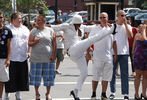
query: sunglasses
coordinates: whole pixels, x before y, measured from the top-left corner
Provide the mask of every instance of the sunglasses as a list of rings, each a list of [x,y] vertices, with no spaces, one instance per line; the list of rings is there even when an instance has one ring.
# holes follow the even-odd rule
[[[125,17],[127,15],[121,15],[121,17]]]
[[[100,19],[105,19],[107,17],[100,17]]]
[[[2,17],[0,16],[0,18],[4,18]]]

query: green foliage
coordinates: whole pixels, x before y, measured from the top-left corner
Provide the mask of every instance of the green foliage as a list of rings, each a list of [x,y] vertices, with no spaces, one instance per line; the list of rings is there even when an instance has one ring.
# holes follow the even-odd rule
[[[141,8],[146,9],[147,11],[147,1],[145,1],[141,6]]]
[[[143,0],[137,0],[136,5],[137,8],[146,9],[147,9],[147,1]]]
[[[37,11],[41,10],[45,10],[48,9],[48,5],[47,7],[46,2],[45,0],[16,0],[17,10],[17,12],[20,12],[27,13],[32,10],[39,10]],[[11,11],[12,11],[12,7],[11,2],[13,0],[0,0],[0,10],[4,11],[4,12],[8,11],[6,12]]]
[[[4,12],[9,11],[11,11],[12,7],[11,5],[11,1],[9,0],[0,0],[0,10]]]
[[[26,13],[31,10],[38,10],[39,11],[40,10],[44,10],[48,9],[48,5],[47,7],[46,2],[45,0],[17,0],[17,9],[19,12],[23,12]]]

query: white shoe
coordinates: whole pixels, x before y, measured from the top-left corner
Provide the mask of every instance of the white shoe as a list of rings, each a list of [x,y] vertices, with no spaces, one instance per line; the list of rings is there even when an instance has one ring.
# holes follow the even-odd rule
[[[9,93],[5,93],[5,95],[4,100],[9,100]]]
[[[9,97],[5,97],[4,100],[9,100]]]
[[[20,96],[18,97],[15,93],[16,100],[22,100]]]

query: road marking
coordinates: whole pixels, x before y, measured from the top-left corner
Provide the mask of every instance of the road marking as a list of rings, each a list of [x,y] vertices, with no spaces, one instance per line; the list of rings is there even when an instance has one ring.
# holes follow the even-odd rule
[[[52,98],[52,100],[73,100],[73,98]],[[80,98],[80,100],[91,100],[91,98]],[[113,100],[123,100],[123,98],[116,98]],[[133,98],[131,99],[129,97],[129,100],[134,100]],[[100,100],[100,98],[97,98],[97,100]],[[40,100],[46,100],[44,99],[40,98],[42,99]],[[30,100],[34,100],[36,99],[32,99]]]
[[[78,82],[55,82],[55,85],[74,85]],[[84,85],[91,85],[91,82],[84,82]],[[132,81],[128,83],[131,85],[134,85],[134,82]],[[120,82],[116,82],[117,85],[120,85],[122,83]],[[44,82],[40,83],[43,84],[43,83]],[[101,83],[102,82],[98,83],[101,84]]]
[[[55,85],[74,85],[78,82],[55,82]],[[84,85],[91,85],[91,82],[84,82]],[[117,85],[120,85],[122,83],[120,82],[116,82]],[[131,85],[135,83],[133,82],[129,82],[130,85],[131,83]],[[101,83],[102,82],[98,83],[101,84]]]

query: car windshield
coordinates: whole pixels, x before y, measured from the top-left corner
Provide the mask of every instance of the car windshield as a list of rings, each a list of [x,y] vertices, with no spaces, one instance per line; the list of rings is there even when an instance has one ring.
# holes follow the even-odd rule
[[[126,14],[128,10],[124,10],[125,12]]]
[[[75,13],[70,13],[69,16],[73,16],[77,14]]]
[[[51,24],[53,24],[55,22],[55,18],[51,18],[48,22]]]
[[[68,23],[72,22],[72,17],[70,18],[63,23]]]
[[[70,18],[63,23],[71,23],[72,22],[72,18],[74,17],[72,17]],[[88,18],[86,17],[82,17],[82,19],[84,23],[87,22]]]
[[[136,16],[135,15],[135,20],[147,19],[147,14],[140,14]]]

